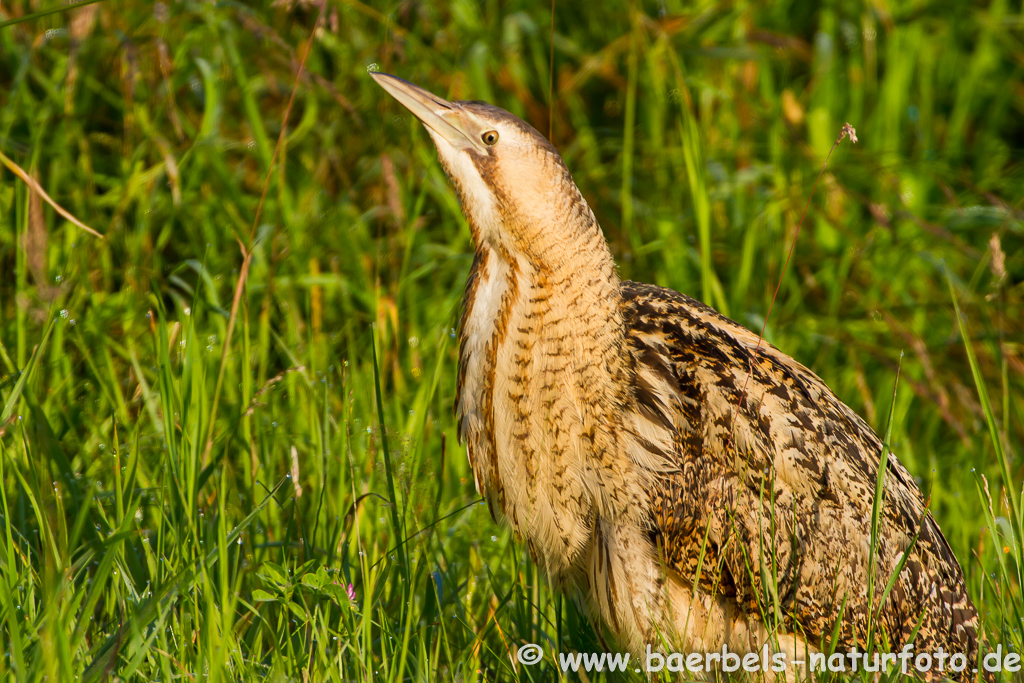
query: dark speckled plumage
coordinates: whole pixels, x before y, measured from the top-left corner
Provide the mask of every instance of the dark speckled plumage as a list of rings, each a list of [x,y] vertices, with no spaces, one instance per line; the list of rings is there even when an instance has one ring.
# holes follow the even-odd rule
[[[750,611],[771,615],[775,592],[786,628],[805,633],[813,643],[829,636],[838,621],[841,649],[866,645],[869,605],[867,572],[873,501],[882,443],[869,426],[837,398],[811,371],[762,340],[755,360],[756,336],[699,302],[672,290],[625,281],[621,287],[630,350],[636,364],[656,368],[657,377],[685,397],[674,405],[660,403],[651,389],[637,386],[637,402],[655,418],[677,425],[676,471],[666,475],[652,498],[652,536],[662,549],[666,563],[689,581],[733,598]],[[921,621],[914,643],[916,651],[964,652],[973,668],[977,654],[977,614],[966,592],[961,570],[906,467],[889,454],[877,554],[876,593],[879,597],[912,539],[917,539],[887,600],[875,608],[878,630],[884,631],[893,651],[909,641]],[[756,558],[762,558],[776,578],[774,590],[766,589]],[[777,467],[780,438],[791,464],[788,472]],[[706,536],[701,575],[695,573]]]

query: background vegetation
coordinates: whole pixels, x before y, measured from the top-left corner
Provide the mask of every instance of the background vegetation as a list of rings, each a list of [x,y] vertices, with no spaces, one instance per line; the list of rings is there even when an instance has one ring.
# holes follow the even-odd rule
[[[61,680],[553,680],[552,652],[603,650],[571,601],[559,599],[476,495],[452,419],[457,308],[472,252],[468,229],[424,131],[365,75],[372,68],[396,73],[448,97],[489,100],[549,131],[604,228],[624,276],[688,291],[759,331],[792,240],[796,250],[765,335],[813,369],[881,433],[893,408],[893,449],[917,478],[965,570],[991,643],[1022,651],[1021,446],[1024,442],[1024,20],[1019,2],[902,2],[554,2],[553,71],[551,6],[524,0],[379,3],[327,0],[276,161],[275,142],[319,8],[312,2],[104,2],[39,16],[57,2],[14,0],[0,6],[0,35],[0,150],[102,239],[67,222],[6,167],[0,174],[0,676],[16,681]],[[837,148],[797,240],[797,222],[825,156],[846,120],[855,125],[861,142]],[[514,665],[516,647],[540,642],[548,653],[540,667]],[[244,252],[253,256],[231,328]]]

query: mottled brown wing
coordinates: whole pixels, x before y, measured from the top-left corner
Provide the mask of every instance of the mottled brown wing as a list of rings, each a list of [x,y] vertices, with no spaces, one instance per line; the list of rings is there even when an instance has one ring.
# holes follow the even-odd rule
[[[671,423],[673,444],[651,444],[674,453],[679,470],[664,476],[653,498],[653,530],[668,565],[689,581],[734,598],[747,613],[803,633],[814,644],[829,636],[838,620],[843,645],[864,644],[868,627],[872,507],[882,444],[877,435],[812,372],[764,341],[758,346],[757,336],[690,297],[659,287],[628,282],[622,287],[627,326],[638,377],[636,397],[641,414],[654,423]],[[910,554],[889,597],[877,612],[876,624],[894,647],[907,642],[920,622],[915,649],[940,646],[975,659],[977,615],[966,593],[962,572],[905,466],[889,455],[876,561],[875,604],[906,550]]]

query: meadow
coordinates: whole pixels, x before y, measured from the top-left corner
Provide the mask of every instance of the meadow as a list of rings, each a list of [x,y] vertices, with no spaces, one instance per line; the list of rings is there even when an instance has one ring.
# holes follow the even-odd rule
[[[760,330],[781,279],[765,338],[815,371],[882,435],[915,477],[964,569],[990,646],[1022,653],[1024,550],[1024,9],[1009,1],[639,2],[528,1],[374,2],[300,0],[57,3],[49,0],[11,0],[0,5],[0,603],[0,678],[12,681],[643,681],[640,674],[558,674],[553,654],[605,650],[573,599],[559,595],[478,497],[453,418],[459,302],[473,254],[469,230],[425,131],[366,75],[369,69],[393,73],[452,99],[481,99],[508,109],[550,134],[603,227],[623,276],[688,292],[753,330]],[[545,660],[530,668],[516,662],[517,647],[542,644]],[[860,140],[838,144],[812,196],[821,166],[846,121]]]

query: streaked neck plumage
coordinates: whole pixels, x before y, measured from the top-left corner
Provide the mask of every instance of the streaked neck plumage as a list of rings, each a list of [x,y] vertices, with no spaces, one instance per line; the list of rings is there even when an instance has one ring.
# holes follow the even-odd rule
[[[618,277],[601,229],[556,151],[548,145],[538,145],[530,164],[503,165],[499,159],[440,155],[456,185],[476,243],[476,257],[466,291],[461,329],[460,366],[457,406],[461,435],[468,445],[478,490],[487,497],[493,512],[501,511],[534,549],[544,548],[538,559],[555,576],[569,572],[590,540],[596,515],[617,520],[640,514],[643,476],[624,457],[625,441],[616,417],[631,399],[627,392],[631,366],[625,342]],[[473,168],[452,168],[456,164],[473,164]]]

